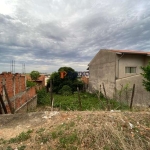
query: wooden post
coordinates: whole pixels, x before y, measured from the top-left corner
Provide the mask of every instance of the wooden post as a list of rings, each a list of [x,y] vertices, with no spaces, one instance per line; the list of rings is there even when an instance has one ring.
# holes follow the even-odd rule
[[[106,99],[106,93],[104,83],[102,83],[104,92],[105,97]]]
[[[133,84],[132,94],[131,98],[130,109],[132,109],[133,100],[135,91],[135,84]]]
[[[8,113],[5,105],[2,97],[0,93],[0,101],[2,106],[5,113],[6,115]],[[1,106],[0,105],[0,107],[1,107]]]
[[[9,107],[12,114],[14,113],[14,109],[13,109],[8,95],[5,85],[3,85],[3,86],[6,96]]]
[[[101,98],[100,100],[101,94],[101,84],[100,87],[98,94],[100,94],[98,96],[100,102]]]
[[[77,88],[78,94],[78,98],[80,110],[82,110],[81,100],[79,90],[78,86]]]
[[[53,96],[53,92],[52,87],[53,89],[52,84],[52,80],[50,80],[50,104],[52,107]]]
[[[54,98],[53,98],[52,102],[51,111],[53,111],[53,110]]]

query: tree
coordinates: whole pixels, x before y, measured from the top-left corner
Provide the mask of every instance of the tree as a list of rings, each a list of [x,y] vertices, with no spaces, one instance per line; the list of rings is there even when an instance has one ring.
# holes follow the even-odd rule
[[[64,85],[59,92],[61,94],[67,96],[72,94],[72,90],[68,85]]]
[[[58,72],[64,71],[69,72],[75,72],[75,70],[73,68],[69,67],[60,67],[58,70]]]
[[[36,85],[36,83],[32,81],[28,81],[27,79],[26,84],[27,87],[32,87]]]
[[[143,73],[140,74],[144,77],[143,81],[143,85],[147,91],[150,91],[150,61],[147,66],[143,67],[140,68],[143,70]]]
[[[53,87],[53,91],[56,93],[59,93],[63,86],[66,85],[70,87],[72,92],[73,92],[77,90],[77,86],[80,86],[80,88],[83,87],[83,83],[80,81],[78,81],[77,77],[78,75],[76,71],[70,67],[62,67],[58,69],[58,72],[56,72],[52,73],[50,78],[48,82],[48,86],[50,87],[50,80],[52,80]],[[60,73],[61,75],[61,71],[62,72],[64,71],[66,72],[66,76],[65,74],[64,78],[61,78]]]
[[[36,80],[40,77],[40,73],[37,71],[32,71],[30,74],[30,76],[32,80]]]
[[[59,93],[57,92],[60,90],[59,85],[61,81],[60,76],[58,72],[53,72],[47,82],[47,87],[50,87],[50,80],[52,80],[53,88],[53,92]]]

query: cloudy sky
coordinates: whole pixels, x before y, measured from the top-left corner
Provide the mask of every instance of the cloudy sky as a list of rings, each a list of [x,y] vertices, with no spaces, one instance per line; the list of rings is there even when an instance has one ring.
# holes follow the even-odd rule
[[[3,71],[10,71],[11,69],[10,64],[13,59],[15,62],[15,72],[22,72],[22,64],[25,64],[26,72],[30,72],[33,70],[37,70],[40,72],[45,72],[50,73],[56,71],[63,66],[67,66],[71,67],[77,71],[83,71],[87,69],[87,65],[99,50],[103,48],[110,49],[120,49],[137,50],[150,51],[150,0],[70,0],[0,0],[0,73]]]

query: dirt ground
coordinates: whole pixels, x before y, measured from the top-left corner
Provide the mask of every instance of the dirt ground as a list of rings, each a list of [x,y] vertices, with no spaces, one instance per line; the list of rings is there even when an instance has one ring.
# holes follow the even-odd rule
[[[47,125],[45,124],[50,124],[51,126],[51,127],[55,125],[56,124],[62,123],[63,120],[71,118],[73,115],[70,113],[66,112],[62,112],[52,111],[54,112],[49,111],[46,111],[42,112],[36,112],[20,114],[12,114],[0,115],[0,138],[7,139],[9,139],[16,136],[20,133],[24,131],[25,132],[30,129],[42,128],[42,127]]]
[[[62,124],[62,123],[77,117],[79,115],[81,115],[85,117],[86,115],[95,114],[100,114],[100,116],[105,116],[105,115],[109,116],[110,115],[118,117],[122,116],[123,113],[131,114],[128,116],[132,116],[135,120],[138,114],[139,118],[144,114],[148,114],[150,120],[150,112],[133,112],[135,113],[127,112],[117,112],[94,111],[81,111],[83,112],[75,111],[45,111],[41,112],[35,112],[19,114],[8,114],[0,115],[0,140],[1,138],[5,139],[9,139],[16,136],[22,132],[24,131],[25,132],[30,129],[35,129],[45,127],[46,127],[47,124],[49,127],[53,127],[56,125]]]
[[[110,139],[106,137],[110,135],[115,135],[120,139],[119,134],[127,134],[131,137],[131,141],[134,134],[140,134],[142,138],[144,135],[148,141],[148,145],[140,147],[139,150],[144,149],[150,148],[150,134],[149,136],[150,130],[150,111],[135,112],[125,111],[127,112],[113,111],[42,111],[38,112],[35,112],[20,114],[14,114],[0,115],[0,139],[8,140],[17,136],[22,132],[26,132],[30,130],[35,130],[31,134],[31,138],[27,141],[10,145],[10,146],[15,147],[20,146],[23,144],[25,145],[27,150],[34,149],[48,149],[48,147],[52,147],[52,149],[60,145],[63,147],[61,149],[66,149],[66,147],[60,144],[62,138],[57,136],[58,140],[50,138],[49,140],[49,135],[46,135],[47,141],[51,140],[51,142],[45,144],[44,145],[42,141],[39,145],[37,141],[35,140],[39,138],[37,131],[40,131],[40,129],[44,129],[42,137],[45,137],[45,134],[54,132],[60,126],[64,124],[68,124],[73,122],[76,125],[69,127],[73,130],[71,130],[64,126],[66,130],[64,130],[63,137],[67,136],[73,132],[77,131],[79,138],[86,142],[79,145],[75,145],[81,149],[92,149],[88,147],[90,144],[86,146],[87,141],[91,141],[94,138],[100,142],[99,138],[104,135],[103,141],[107,143]],[[4,143],[0,145],[0,149],[4,150],[9,145]],[[82,132],[88,135],[84,140]],[[131,148],[131,149],[135,148],[137,149],[140,145]],[[130,143],[125,143],[128,144],[126,147],[130,146]],[[93,149],[98,148],[97,145]],[[92,133],[94,136],[90,137]],[[88,134],[88,130],[91,131]],[[106,130],[109,129],[109,132]],[[59,146],[57,149],[60,149]],[[112,129],[113,134],[111,132]],[[89,137],[89,139],[86,138]],[[138,145],[138,141],[137,142]]]

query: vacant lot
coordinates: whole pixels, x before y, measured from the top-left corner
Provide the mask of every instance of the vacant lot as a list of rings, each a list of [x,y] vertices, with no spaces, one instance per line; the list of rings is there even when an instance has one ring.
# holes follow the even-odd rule
[[[150,150],[150,111],[133,112],[97,111],[67,111],[69,112],[61,111],[60,112],[54,111],[47,111],[45,112],[37,112],[25,114],[5,115],[0,115],[0,150],[13,150],[11,149],[26,150],[40,149],[47,150],[63,149],[74,150],[88,150],[86,149],[93,150],[99,149],[106,150]]]

